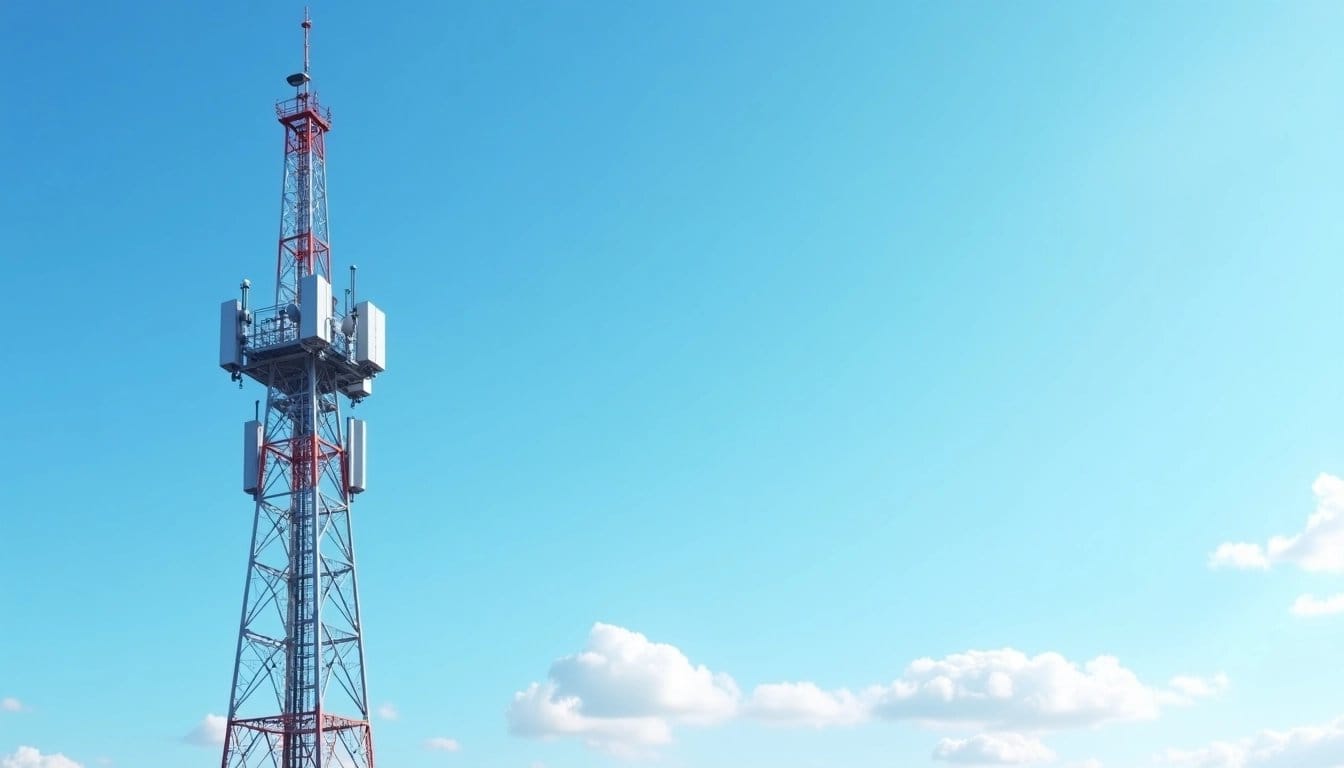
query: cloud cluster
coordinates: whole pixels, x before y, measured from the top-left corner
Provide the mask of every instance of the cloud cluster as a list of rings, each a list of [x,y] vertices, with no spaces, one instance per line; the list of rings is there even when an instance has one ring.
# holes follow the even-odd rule
[[[1046,762],[1055,760],[1055,753],[1035,738],[1015,733],[985,734],[966,739],[942,738],[932,754],[933,759],[956,764],[975,765],[1021,765]]]
[[[44,755],[38,749],[28,746],[21,746],[13,754],[0,756],[0,768],[82,768],[81,764],[59,753]]]
[[[1344,612],[1344,594],[1339,594],[1326,598],[1319,598],[1309,594],[1299,596],[1289,610],[1293,615],[1301,617],[1314,617],[1330,615]]]
[[[744,708],[744,715],[771,725],[820,728],[832,726],[852,725],[866,721],[869,717],[871,709],[870,696],[856,695],[847,690],[827,691],[810,682],[786,682],[755,686]]]
[[[581,700],[586,714],[596,717],[665,717],[696,724],[710,724],[731,718],[736,714],[740,693],[734,681],[726,675],[712,672],[703,665],[696,666],[674,645],[650,642],[644,635],[619,627],[598,623],[591,629],[585,651],[556,660],[551,666],[549,676],[559,696]]]
[[[1308,572],[1344,574],[1344,479],[1322,472],[1311,486],[1316,499],[1316,509],[1308,518],[1305,528],[1297,534],[1272,536],[1265,544],[1242,542],[1223,542],[1208,557],[1208,567],[1244,570],[1267,570],[1278,564],[1292,565]],[[1325,598],[1305,595],[1299,596],[1290,608],[1292,615],[1302,617],[1317,617],[1344,612],[1344,593]]]
[[[592,628],[584,651],[555,660],[545,683],[535,683],[515,695],[506,715],[511,733],[534,737],[575,736],[592,747],[617,754],[635,754],[648,747],[670,742],[672,724],[707,725],[730,719],[737,713],[741,693],[731,678],[692,664],[682,652],[672,645],[650,642],[644,635],[600,622]]]
[[[23,710],[23,704],[19,699],[12,697],[0,698],[0,711],[13,712],[18,712]]]
[[[1289,768],[1299,766],[1333,766],[1344,765],[1344,716],[1324,725],[1299,727],[1283,730],[1264,730],[1251,737],[1232,742],[1215,742],[1202,748],[1191,750],[1168,750],[1158,758],[1167,764],[1195,768]]]
[[[1304,530],[1292,536],[1275,535],[1264,545],[1241,542],[1226,542],[1219,545],[1209,557],[1210,568],[1267,569],[1277,564],[1290,564],[1309,572],[1344,573],[1344,479],[1322,472],[1311,486],[1316,499],[1316,509],[1309,517]]]
[[[600,623],[593,626],[583,651],[554,661],[547,678],[516,693],[506,713],[511,733],[536,738],[574,737],[594,748],[620,755],[637,755],[671,741],[676,726],[704,726],[745,718],[773,726],[818,728],[856,725],[875,720],[913,722],[925,726],[988,732],[965,740],[945,739],[938,747],[939,760],[967,763],[976,755],[999,754],[998,762],[1040,760],[1045,747],[1023,733],[1091,727],[1111,722],[1155,718],[1164,706],[1184,704],[1222,692],[1227,678],[1176,677],[1168,686],[1148,686],[1113,657],[1101,656],[1079,665],[1054,652],[1031,656],[1013,649],[969,652],[913,661],[897,679],[858,690],[827,690],[809,681],[759,684],[745,697],[731,676],[691,662],[681,650],[620,627]]]
[[[1001,730],[1025,729],[1040,730],[1093,726],[1112,721],[1153,719],[1158,715],[1165,691],[1142,684],[1133,672],[1123,667],[1115,657],[1102,656],[1078,666],[1057,653],[1045,653],[1032,657],[1012,649],[973,651],[936,660],[925,658],[912,663],[901,677],[881,689],[873,705],[876,715],[890,719],[908,719],[934,725],[954,725]]]

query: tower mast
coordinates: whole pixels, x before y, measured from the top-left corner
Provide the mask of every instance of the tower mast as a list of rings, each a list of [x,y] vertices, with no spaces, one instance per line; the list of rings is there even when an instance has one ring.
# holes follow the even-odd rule
[[[357,403],[372,393],[372,378],[385,369],[384,313],[367,300],[350,306],[354,269],[343,315],[333,295],[325,172],[325,138],[332,121],[312,88],[309,64],[311,20],[304,14],[304,69],[285,78],[296,93],[275,106],[284,132],[284,167],[274,306],[249,307],[250,282],[243,280],[241,298],[224,302],[221,312],[221,365],[237,381],[247,377],[266,387],[265,411],[244,425],[243,490],[254,498],[254,518],[221,768],[372,768],[374,763],[352,531],[352,501],[365,487],[366,426],[362,420],[341,417],[341,398]]]

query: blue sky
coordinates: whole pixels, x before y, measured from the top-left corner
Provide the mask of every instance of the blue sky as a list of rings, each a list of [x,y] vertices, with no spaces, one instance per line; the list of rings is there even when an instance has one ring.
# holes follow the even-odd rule
[[[314,79],[335,115],[328,164],[335,267],[359,264],[361,293],[388,309],[390,366],[369,403],[371,480],[356,521],[371,689],[379,761],[418,768],[626,765],[872,768],[997,760],[1074,767],[1344,765],[1337,642],[1344,553],[1341,324],[1344,85],[1338,42],[1344,8],[1330,3],[681,3],[387,4],[315,2]],[[244,276],[269,287],[277,228],[282,136],[271,109],[299,61],[298,6],[270,3],[49,4],[20,0],[0,6],[0,238],[11,323],[0,495],[0,767],[161,768],[218,761],[202,719],[225,711],[252,504],[236,489],[239,429],[259,392],[238,390],[214,364],[217,308]]]

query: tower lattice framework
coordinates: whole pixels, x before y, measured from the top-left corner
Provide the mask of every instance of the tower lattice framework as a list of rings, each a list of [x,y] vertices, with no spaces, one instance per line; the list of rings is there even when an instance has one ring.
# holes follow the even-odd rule
[[[284,171],[274,305],[249,307],[250,282],[243,281],[240,298],[224,302],[221,314],[221,366],[240,382],[247,377],[265,386],[265,397],[244,429],[243,490],[254,498],[255,509],[221,768],[371,768],[374,764],[352,522],[352,501],[365,487],[366,426],[362,420],[342,417],[342,398],[356,404],[372,393],[372,378],[384,369],[384,315],[371,301],[355,301],[353,266],[343,305],[333,293],[325,173],[325,138],[332,121],[309,84],[309,19],[304,18],[304,70],[286,78],[296,94],[278,103],[275,112],[284,129]]]

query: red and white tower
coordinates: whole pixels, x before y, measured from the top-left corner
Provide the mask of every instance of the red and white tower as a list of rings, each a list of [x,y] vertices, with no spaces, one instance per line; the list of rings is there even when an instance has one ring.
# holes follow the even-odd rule
[[[221,313],[220,365],[238,381],[248,377],[266,387],[265,404],[244,427],[243,490],[255,499],[255,511],[221,768],[371,768],[374,764],[352,528],[352,501],[365,488],[366,426],[362,420],[341,417],[342,398],[356,404],[371,394],[372,378],[385,369],[384,313],[354,295],[354,267],[342,300],[333,294],[325,172],[325,138],[332,121],[311,86],[308,43],[312,23],[304,14],[304,70],[286,78],[295,95],[277,104],[277,116],[285,132],[284,172],[274,305],[255,308],[249,304],[250,283],[243,280],[241,298],[224,302]]]

